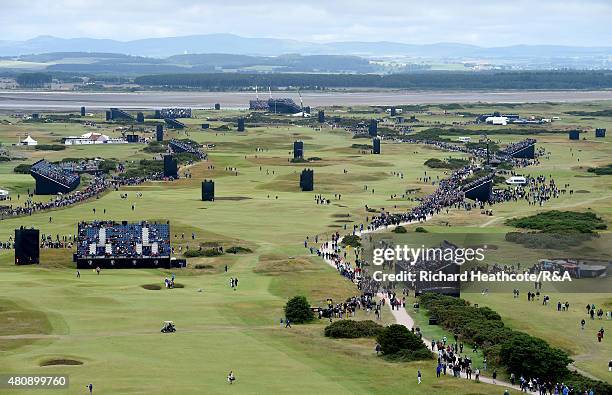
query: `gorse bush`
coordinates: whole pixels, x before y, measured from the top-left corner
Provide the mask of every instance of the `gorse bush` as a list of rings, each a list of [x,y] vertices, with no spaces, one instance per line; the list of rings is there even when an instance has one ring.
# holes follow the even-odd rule
[[[314,313],[312,312],[310,304],[305,296],[295,296],[287,302],[284,309],[285,317],[290,320],[290,322],[299,324],[308,322],[314,320]]]
[[[223,254],[220,250],[216,249],[205,249],[199,250],[191,249],[193,250],[188,250],[184,252],[184,256],[187,257],[212,257],[219,256]]]
[[[506,367],[508,371],[514,373],[517,377],[521,375],[527,378],[539,378],[556,382],[574,383],[579,392],[593,388],[599,389],[599,393],[612,393],[612,388],[610,384],[588,378],[575,373],[570,373],[567,367],[572,361],[568,354],[562,350],[551,346],[544,340],[525,333],[513,330],[505,326],[499,314],[487,307],[473,307],[465,300],[433,293],[426,293],[420,296],[420,305],[427,309],[431,317],[436,317],[440,325],[449,331],[458,335],[461,340],[481,347],[488,359],[498,365]]]
[[[413,360],[419,355],[428,358],[432,358],[432,355],[420,338],[409,330],[405,326],[397,324],[392,324],[381,331],[376,337],[377,341],[381,348],[382,354],[393,359],[393,355],[398,359],[404,360],[408,359]]]
[[[352,235],[347,235],[343,237],[341,243],[343,247],[350,246],[356,248],[360,247],[361,245],[361,240],[360,236],[350,234]]]
[[[332,323],[325,328],[324,333],[326,337],[341,338],[350,338],[373,337],[377,336],[383,329],[382,326],[370,320],[360,321],[350,320],[339,320]]]
[[[228,253],[234,254],[245,253],[250,253],[253,251],[249,248],[240,246],[233,246],[225,250]]]
[[[580,212],[551,210],[526,217],[509,219],[505,221],[506,225],[527,229],[538,230],[549,233],[592,233],[598,230],[605,230],[607,227],[603,219],[599,217],[593,212]]]

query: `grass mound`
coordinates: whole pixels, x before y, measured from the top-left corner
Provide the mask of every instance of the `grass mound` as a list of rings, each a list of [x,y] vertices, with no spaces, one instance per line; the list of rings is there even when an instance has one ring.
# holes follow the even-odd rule
[[[48,360],[41,361],[40,366],[73,366],[82,365],[85,363],[83,362],[78,360],[70,359],[48,359]]]
[[[40,311],[28,309],[8,299],[0,298],[0,333],[4,336],[31,334],[50,334],[52,331],[52,327],[47,315]],[[0,339],[0,352],[11,350],[33,343],[36,340],[24,339]]]

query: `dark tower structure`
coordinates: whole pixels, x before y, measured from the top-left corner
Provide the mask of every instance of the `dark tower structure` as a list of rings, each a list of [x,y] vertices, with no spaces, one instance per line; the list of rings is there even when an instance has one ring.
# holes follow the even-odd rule
[[[171,155],[164,155],[164,177],[174,178],[178,178],[178,166],[177,159],[175,158]]]
[[[604,128],[597,128],[595,131],[595,137],[600,138],[604,138],[606,135],[606,129]]]
[[[325,121],[325,114],[323,110],[319,110],[318,113],[318,122],[320,123],[324,123]]]
[[[390,116],[394,116],[393,117],[397,115],[396,108],[392,107],[391,109],[390,107]]]
[[[302,141],[295,141],[293,144],[293,155],[294,159],[303,159],[303,153],[304,149],[303,146],[304,146]]]
[[[144,123],[144,114],[142,112],[138,112],[136,118],[136,122],[139,123]]]
[[[377,136],[377,120],[373,119],[370,122],[369,129],[368,131],[370,136],[375,137]]]
[[[214,181],[212,180],[207,180],[205,179],[202,183],[202,192],[201,190],[202,197],[202,201],[213,201],[215,200],[214,185]]]
[[[83,118],[86,114],[86,110],[85,106],[81,106],[80,110],[80,114]]]
[[[111,111],[107,110],[105,113],[105,119],[106,121],[110,121],[112,119],[111,116]]]
[[[220,110],[221,108],[220,103],[216,103],[214,106],[215,111],[216,110]]]
[[[305,169],[301,172],[300,179],[300,187],[302,191],[313,191],[314,189],[314,171],[311,169]]]
[[[39,229],[26,229],[22,227],[15,230],[15,265],[39,264],[40,249],[39,240]]]
[[[163,125],[159,124],[157,124],[156,127],[156,141],[158,142],[162,142],[164,138],[164,134]]]
[[[154,117],[156,119],[162,119],[161,110],[155,110]]]
[[[240,132],[244,132],[245,130],[245,121],[242,117],[238,119],[237,126],[237,131]]]
[[[580,138],[580,134],[579,130],[571,130],[569,133],[569,139],[572,140],[579,140]]]
[[[377,137],[375,138],[373,138],[373,148],[372,153],[375,154],[380,154],[381,152],[381,142],[379,138]]]

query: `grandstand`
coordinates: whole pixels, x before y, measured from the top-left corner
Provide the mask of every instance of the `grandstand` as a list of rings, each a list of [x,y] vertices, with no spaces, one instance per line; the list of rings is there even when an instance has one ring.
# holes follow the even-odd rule
[[[492,194],[493,179],[496,173],[492,173],[479,178],[463,186],[462,188],[465,198],[481,202],[486,202],[491,200]]]
[[[302,111],[299,105],[295,103],[292,99],[288,98],[271,98],[267,100],[251,100],[249,103],[249,110],[255,110],[266,111],[271,113],[286,114],[294,114]]]
[[[116,108],[110,108],[110,111],[107,112],[107,120],[134,120],[134,117],[128,113],[120,109]]]
[[[191,108],[162,108],[159,112],[159,118],[169,119],[184,118],[192,118],[192,112]],[[156,113],[157,115],[157,110]]]
[[[536,139],[527,139],[525,140],[511,144],[503,150],[500,151],[499,154],[510,157],[515,158],[535,159],[535,147]]]
[[[198,148],[191,145],[183,141],[175,139],[169,140],[169,146],[174,153],[180,153],[185,152],[193,154],[197,156],[200,160],[205,159],[207,155]]]
[[[130,223],[126,221],[119,223],[112,221],[95,221],[93,222],[80,222],[78,228],[77,251],[75,255],[77,268],[93,268],[97,267],[116,268],[155,267],[170,267],[170,256],[171,252],[170,239],[170,223],[159,224],[146,222]]]
[[[67,193],[77,188],[80,183],[80,176],[74,172],[64,169],[57,165],[50,163],[43,159],[42,159],[32,165],[30,171],[31,176],[35,179],[36,182],[35,193],[39,195],[49,195],[61,193]]]
[[[170,118],[164,118],[164,120],[168,128],[173,129],[182,129],[186,127],[186,125],[176,119]]]

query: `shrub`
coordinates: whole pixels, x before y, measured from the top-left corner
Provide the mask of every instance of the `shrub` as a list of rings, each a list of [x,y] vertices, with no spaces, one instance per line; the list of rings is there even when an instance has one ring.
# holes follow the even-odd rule
[[[425,228],[421,227],[416,227],[415,230],[415,232],[420,233],[428,233],[428,232]]]
[[[188,250],[184,252],[184,256],[187,257],[212,257],[219,256],[223,254],[220,250],[216,249],[205,249],[201,250]]]
[[[232,246],[225,251],[228,253],[234,254],[243,253],[251,253],[252,251],[250,248],[238,246]]]
[[[53,144],[50,145],[44,144],[40,145],[36,145],[35,148],[37,150],[58,151],[65,150],[67,146],[63,145]]]
[[[567,353],[559,349],[550,347],[548,343],[543,340],[521,332],[514,332],[510,338],[501,344],[500,355],[501,360],[508,369],[518,375],[522,375],[526,377],[538,377],[553,381],[560,377],[562,377],[568,373],[567,365],[572,362]]]
[[[400,234],[404,233],[408,233],[407,232],[406,228],[400,225],[401,226],[396,226],[392,231],[392,232]]]
[[[612,164],[610,164],[603,166],[594,168],[590,168],[586,171],[593,173],[597,175],[612,175]]]
[[[360,236],[356,235],[347,235],[342,238],[342,242],[341,243],[344,247],[349,246],[353,246],[351,247],[357,248],[361,246],[361,240]]]
[[[450,158],[446,160],[442,160],[435,158],[431,158],[424,162],[424,166],[425,165],[431,168],[457,169],[466,166],[469,162],[468,160],[455,158]]]
[[[291,322],[299,324],[308,322],[314,320],[314,314],[311,309],[309,302],[305,296],[296,296],[288,301],[284,309],[285,315]]]
[[[159,153],[166,152],[166,147],[159,142],[155,141],[151,141],[144,149],[143,147],[143,151],[149,153]]]
[[[397,324],[393,324],[385,328],[377,335],[377,341],[381,347],[381,350],[384,355],[388,355],[395,354],[401,351],[417,351],[424,348],[427,349],[420,338],[409,330],[405,326]]]
[[[505,221],[506,224],[514,227],[530,229],[551,233],[591,233],[597,230],[603,230],[607,228],[604,220],[592,212],[580,212],[552,210],[526,217],[509,219]]]
[[[29,174],[32,165],[28,164],[19,164],[12,170],[16,173],[21,174]]]
[[[325,336],[335,338],[350,338],[373,337],[377,336],[383,330],[382,326],[370,320],[361,321],[347,320],[338,320],[327,326],[324,331]]]
[[[482,347],[485,354],[493,363],[506,367],[508,371],[529,378],[537,377],[549,380],[562,382],[569,372],[566,366],[572,362],[567,353],[560,349],[552,347],[544,340],[506,327],[498,314],[490,308],[470,306],[468,302],[462,299],[431,293],[426,293],[420,297],[420,304],[429,310],[430,316],[435,316],[442,327],[458,335],[462,340]],[[588,389],[584,385],[581,390]],[[592,382],[593,387],[598,383]]]

